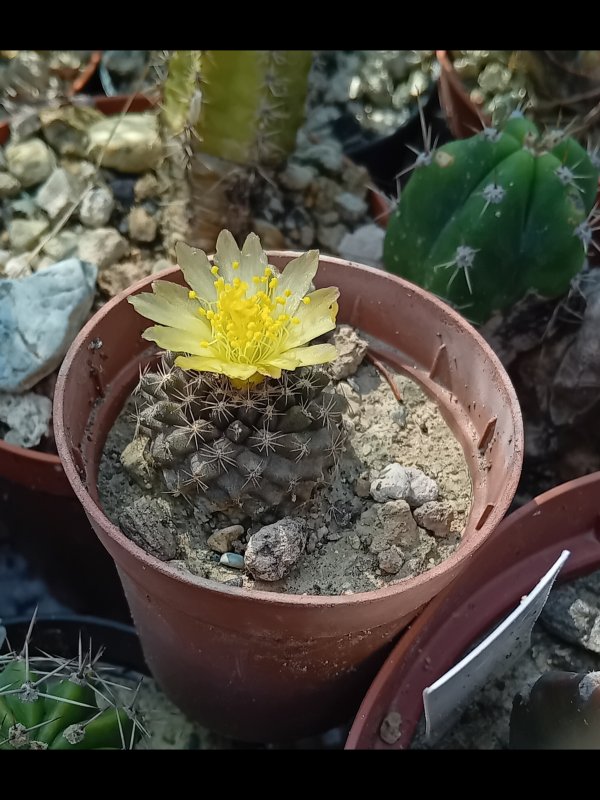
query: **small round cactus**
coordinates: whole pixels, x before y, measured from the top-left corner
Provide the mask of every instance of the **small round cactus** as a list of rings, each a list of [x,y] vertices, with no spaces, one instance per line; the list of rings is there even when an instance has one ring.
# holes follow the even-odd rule
[[[191,289],[160,281],[153,283],[153,294],[139,294],[129,298],[138,312],[162,324],[151,327],[142,334],[165,350],[158,367],[142,374],[137,388],[136,435],[122,453],[122,464],[142,483],[166,486],[167,491],[236,521],[274,508],[284,516],[309,499],[317,483],[324,483],[344,444],[342,417],[347,401],[333,389],[328,372],[315,366],[335,359],[336,351],[332,344],[311,344],[312,340],[335,328],[338,290],[333,287],[309,291],[318,266],[318,251],[310,251],[289,262],[281,274],[268,260],[257,237],[251,233],[240,252],[231,234],[224,230],[218,238],[215,262],[211,264],[204,253],[180,244],[177,257]]]
[[[34,616],[22,650],[18,653],[13,651],[0,656],[0,750],[35,750],[132,749],[143,729],[133,710],[133,703],[127,707],[119,706],[113,692],[114,682],[96,663],[102,651],[93,658],[91,652],[83,652],[80,639],[78,656],[71,660],[46,656],[32,656],[29,651],[29,642],[34,622]]]
[[[473,137],[448,143],[436,150],[426,146],[391,218],[384,243],[384,261],[386,268],[446,299],[473,322],[484,323],[497,311],[505,311],[531,291],[549,299],[567,292],[571,279],[582,267],[592,238],[599,173],[597,159],[589,155],[574,139],[557,130],[541,135],[536,126],[517,112],[502,129],[487,128]]]

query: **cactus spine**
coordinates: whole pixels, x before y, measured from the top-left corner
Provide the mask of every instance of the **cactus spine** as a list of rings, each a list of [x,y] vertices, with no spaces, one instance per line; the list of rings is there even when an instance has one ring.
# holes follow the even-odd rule
[[[80,641],[78,658],[69,660],[58,658],[29,656],[29,640],[34,623],[33,619],[22,652],[13,652],[0,656],[0,750],[24,749],[29,750],[131,749],[143,729],[131,706],[126,708],[118,705],[101,669],[94,666],[99,656],[92,658],[91,651],[83,654]],[[102,708],[98,702],[98,697],[103,699]]]
[[[488,128],[477,135],[421,154],[388,226],[384,246],[384,260],[386,268],[426,288],[453,304],[474,322],[483,323],[496,311],[505,311],[530,291],[551,299],[566,292],[572,278],[581,268],[592,237],[599,170],[585,150],[573,139],[554,131],[542,136],[534,124],[515,113],[502,129]]]
[[[191,204],[191,218],[187,241],[205,250],[212,250],[221,227],[229,228],[239,238],[244,238],[251,230],[249,192],[255,170],[267,171],[281,165],[294,147],[297,130],[303,118],[312,56],[310,51],[174,51],[170,59],[168,74],[164,87],[163,122],[168,132],[184,135]]]

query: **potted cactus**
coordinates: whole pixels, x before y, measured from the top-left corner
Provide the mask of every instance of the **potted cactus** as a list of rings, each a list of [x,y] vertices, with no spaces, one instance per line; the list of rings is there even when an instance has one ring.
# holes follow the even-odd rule
[[[593,235],[599,170],[585,150],[573,139],[556,130],[542,135],[534,124],[515,112],[501,130],[490,126],[470,138],[451,142],[436,150],[427,150],[419,156],[413,172],[387,228],[384,250],[385,267],[443,297],[475,323],[484,323],[496,312],[505,312],[529,293],[546,298],[555,298],[565,294],[574,275],[581,270]]]
[[[34,614],[28,627],[22,648],[18,651],[13,650],[8,642],[7,629],[0,626],[0,648],[6,650],[0,657],[0,750],[48,750],[115,749],[132,749],[144,729],[135,712],[135,692],[132,701],[126,707],[120,703],[115,692],[115,688],[127,689],[115,683],[110,669],[98,663],[104,650],[92,653],[91,639],[88,649],[84,649],[80,632],[78,651],[67,658],[49,655],[46,651],[36,656],[39,651],[31,646],[31,638],[36,619]],[[18,626],[11,625],[11,634]]]
[[[350,716],[391,642],[429,599],[456,576],[502,518],[518,481],[522,431],[513,392],[491,350],[460,316],[427,293],[385,272],[316,253],[264,252],[256,235],[249,236],[240,250],[230,233],[220,234],[215,260],[183,243],[178,249],[179,266],[135,285],[102,308],[82,331],[63,363],[55,397],[55,435],[64,468],[98,536],[116,562],[150,670],[174,703],[211,729],[244,740],[286,740],[330,727]],[[459,546],[436,564],[397,576],[375,588],[342,593],[277,591],[281,575],[290,571],[307,545],[308,499],[317,502],[326,495],[343,441],[352,446],[351,424],[342,418],[344,403],[325,368],[336,349],[320,338],[335,328],[340,319],[367,335],[370,358],[413,379],[435,402],[464,453],[474,495]],[[339,565],[343,574],[356,559],[335,507],[323,529],[344,556]],[[193,556],[215,545],[194,574],[177,556],[190,551],[186,529],[192,537],[211,535],[191,548]],[[182,540],[164,499],[177,501],[185,522]],[[387,550],[386,568],[399,570],[402,553],[395,545]],[[120,493],[128,487],[147,494],[132,503]],[[392,537],[418,531],[406,518],[409,528],[391,526]],[[375,491],[385,493],[386,482],[375,481]],[[129,428],[119,428],[130,408]],[[159,510],[149,519],[148,502]],[[355,541],[362,553],[372,548]]]

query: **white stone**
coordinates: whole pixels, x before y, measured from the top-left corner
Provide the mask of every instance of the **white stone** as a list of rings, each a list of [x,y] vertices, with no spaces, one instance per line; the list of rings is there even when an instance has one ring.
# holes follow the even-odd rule
[[[385,235],[385,229],[373,223],[358,227],[354,232],[346,234],[339,243],[338,250],[340,257],[363,264],[378,267],[382,266],[383,246]]]
[[[129,252],[129,246],[125,238],[114,228],[100,228],[83,233],[79,241],[78,255],[82,260],[94,264],[101,270],[106,268],[115,263]]]
[[[19,253],[32,249],[39,240],[42,235],[48,228],[48,222],[45,220],[30,220],[17,218],[8,225],[8,232],[12,250]]]
[[[95,265],[72,258],[19,280],[0,279],[0,390],[4,392],[24,392],[53,371],[62,359],[72,341],[87,318],[93,302],[97,272]]]
[[[134,113],[119,117],[108,117],[92,125],[88,131],[90,155],[94,159],[103,151],[101,165],[126,173],[140,173],[151,169],[158,165],[163,155],[161,140],[158,128],[158,118],[154,113]]]
[[[52,264],[76,254],[78,247],[79,239],[79,235],[74,231],[66,229],[60,232],[51,238],[43,247],[43,251],[49,258],[53,259]]]
[[[392,463],[384,468],[378,477],[372,481],[370,492],[374,500],[381,503],[391,500],[403,499],[413,508],[418,507],[428,502],[437,500],[439,492],[437,483],[416,467],[405,467],[397,463]]]
[[[89,228],[98,228],[104,226],[109,220],[114,208],[114,197],[111,191],[108,187],[94,187],[85,196],[80,206],[79,215],[81,222]]]
[[[71,174],[64,169],[58,168],[53,171],[46,181],[39,189],[36,195],[36,204],[45,211],[51,219],[55,219],[61,215],[67,208],[71,204],[77,200],[82,188],[80,182]]]
[[[279,179],[282,185],[293,191],[302,191],[308,187],[311,182],[316,176],[317,172],[313,167],[290,162],[284,171],[280,174]]]
[[[142,207],[137,206],[131,209],[128,216],[129,234],[132,240],[146,243],[151,242],[156,238],[157,230],[157,221]]]
[[[17,279],[25,277],[32,274],[33,270],[31,256],[32,258],[32,252],[26,252],[9,258],[4,267],[4,276],[13,279]]]
[[[50,399],[44,396],[30,392],[23,394],[0,393],[0,421],[10,428],[3,438],[6,443],[28,448],[35,447],[49,431],[49,425],[52,409],[52,403]]]
[[[6,148],[5,153],[9,172],[16,177],[25,188],[37,185],[48,178],[55,166],[55,157],[52,151],[41,139],[34,138],[25,141],[10,145]]]
[[[342,219],[348,222],[355,222],[363,218],[367,211],[367,203],[360,197],[350,192],[343,192],[335,197],[335,202]]]

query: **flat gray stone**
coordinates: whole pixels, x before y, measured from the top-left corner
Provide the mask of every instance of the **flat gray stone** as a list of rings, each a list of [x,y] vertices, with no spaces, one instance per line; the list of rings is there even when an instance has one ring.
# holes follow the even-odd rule
[[[107,117],[91,126],[88,132],[90,147],[90,157],[95,158],[104,150],[101,165],[126,173],[141,173],[156,167],[164,154],[158,128],[158,117],[153,113],[131,113],[120,118],[114,117]]]
[[[379,267],[382,263],[385,229],[373,223],[359,227],[351,233],[347,233],[340,242],[338,249],[340,257],[363,264]]]
[[[0,392],[25,392],[58,366],[69,346],[87,318],[93,302],[97,272],[95,265],[71,258],[20,280],[10,279],[0,279],[0,379]]]
[[[16,177],[6,172],[0,172],[0,197],[1,199],[12,197],[18,194],[21,190],[21,183]]]
[[[64,169],[59,168],[54,170],[42,186],[38,189],[35,200],[38,206],[53,220],[59,217],[67,208],[71,204],[77,200],[78,196],[81,192],[81,184],[75,177]]]
[[[263,527],[249,538],[245,556],[245,563],[248,570],[256,579],[270,582],[282,579],[292,568],[304,551],[307,541],[306,521],[301,518],[286,517],[273,524]]]

